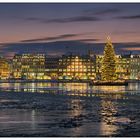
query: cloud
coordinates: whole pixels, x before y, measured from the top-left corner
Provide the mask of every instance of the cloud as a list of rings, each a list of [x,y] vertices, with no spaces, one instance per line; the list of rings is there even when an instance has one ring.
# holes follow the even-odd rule
[[[134,52],[139,51],[140,51],[140,46],[139,48],[140,44],[140,43],[134,42],[130,43],[127,43],[123,45],[125,47],[121,48],[121,50],[126,51],[136,51]]]
[[[75,15],[70,17],[54,18],[50,19],[51,18],[41,17],[21,17],[23,18],[19,17],[15,17],[13,18],[20,19],[28,21],[35,21],[43,23],[65,23],[80,22],[86,22],[99,21],[103,20],[101,16],[104,15],[102,16],[110,14],[116,14],[120,12],[122,10],[114,8],[110,8],[108,9],[99,10],[91,9],[83,10],[80,15],[75,16],[77,15]]]
[[[20,42],[33,42],[46,41],[50,41],[55,40],[64,39],[72,37],[78,36],[78,34],[63,34],[65,35],[60,35],[52,37],[36,38],[36,39],[23,40]]]
[[[124,16],[115,17],[115,18],[120,19],[126,20],[131,19],[140,19],[140,14],[135,14],[137,15]]]
[[[112,32],[112,34],[117,35],[125,35],[123,34],[127,35],[125,34],[130,35],[139,34],[139,32],[137,31],[124,31],[120,30],[122,31],[116,31]]]
[[[101,39],[96,39],[92,38],[94,39],[80,39],[75,41],[86,42],[92,42],[99,41]]]
[[[81,54],[85,54],[89,48],[95,52],[95,54],[103,54],[105,43],[96,43],[95,38],[89,40],[95,41],[95,42],[83,42],[88,39],[81,38],[83,39],[78,39],[82,41],[74,40],[57,41],[51,42],[43,42],[39,43],[39,42],[28,43],[24,43],[10,44],[3,48],[4,49],[0,51],[0,54],[6,57],[12,58],[13,54],[18,53],[46,53],[49,55],[59,55],[63,54],[67,52],[78,52]],[[137,54],[137,53],[140,49],[140,43],[134,42],[129,43],[125,42],[127,43],[113,43],[115,50],[116,54],[124,54],[130,51],[134,52],[133,53],[133,54]]]
[[[59,40],[68,39],[73,39],[73,37],[78,37],[89,34],[92,34],[94,32],[89,32],[85,33],[73,34],[64,34],[56,36],[50,37],[35,38],[35,39],[22,40],[19,42],[24,43],[36,42],[51,41]],[[76,41],[96,41],[99,39],[93,39],[95,38],[91,39],[79,39]]]
[[[116,14],[120,12],[122,10],[118,9],[104,9],[106,10],[99,11],[94,14],[99,15],[112,14]]]
[[[122,11],[120,9],[112,8],[110,9],[106,9],[98,11],[94,11],[96,10],[94,9],[85,10],[82,12],[88,15],[98,15],[98,16],[112,14],[116,14]]]
[[[80,22],[86,22],[99,21],[104,20],[101,18],[103,18],[102,16],[110,14],[116,14],[120,12],[122,10],[115,8],[108,8],[110,9],[97,10],[93,9],[83,10],[81,14],[82,15],[72,16],[70,17],[56,18],[49,19],[45,17],[44,18],[36,17],[30,17],[24,18],[24,20],[29,21],[37,21],[43,23],[65,23]]]
[[[46,37],[33,39],[25,40],[20,41],[22,42],[34,42],[47,41],[51,41],[56,40],[65,39],[73,37],[79,36],[82,34],[62,34],[64,35],[60,35],[52,37]]]
[[[99,21],[100,19],[96,17],[90,16],[78,16],[74,17],[64,18],[60,19],[62,18],[58,19],[52,19],[47,21],[47,23],[64,23],[77,22],[84,22],[95,21]]]
[[[15,52],[1,52],[3,53],[0,52],[2,56],[6,57],[8,59],[14,58],[12,57],[17,53]]]
[[[140,47],[127,47],[129,48],[125,47],[127,48],[122,48],[122,50],[129,51],[140,51]]]
[[[64,54],[64,52],[60,52],[48,51],[47,55],[50,56],[60,56]]]
[[[2,50],[7,47],[9,47],[7,46],[13,43],[0,43],[0,53],[4,51]]]
[[[73,16],[75,17],[70,17],[58,18],[50,19],[42,18],[32,17],[24,18],[24,20],[31,21],[38,21],[42,23],[64,23],[79,22],[84,22],[95,21],[99,21],[100,19],[96,17],[90,16]]]

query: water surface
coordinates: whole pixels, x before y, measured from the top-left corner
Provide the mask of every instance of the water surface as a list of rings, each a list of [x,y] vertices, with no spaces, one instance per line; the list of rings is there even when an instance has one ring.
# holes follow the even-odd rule
[[[0,83],[0,136],[66,136],[140,136],[139,131],[140,133],[140,121],[139,117],[140,113],[140,83],[130,83],[128,87],[122,86],[90,86],[86,83]]]

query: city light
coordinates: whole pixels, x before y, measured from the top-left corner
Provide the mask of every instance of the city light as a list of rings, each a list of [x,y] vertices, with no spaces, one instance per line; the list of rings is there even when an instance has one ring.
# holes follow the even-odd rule
[[[88,54],[82,55],[76,55],[74,54],[58,56],[50,56],[50,57],[42,53],[42,54],[35,53],[33,54],[29,53],[27,54],[17,54],[14,56],[12,60],[8,60],[5,58],[0,58],[0,79],[9,79],[40,80],[99,80],[97,81],[102,80],[103,73],[105,74],[107,78],[109,77],[110,73],[110,72],[104,73],[103,70],[103,66],[107,66],[103,64],[104,56],[105,55],[99,55],[95,54],[91,51],[89,51]],[[140,79],[140,59],[139,55],[133,55],[133,57],[130,53],[130,55],[115,55],[115,72],[111,72],[115,75],[115,80],[130,80],[132,79],[136,80]],[[107,43],[112,45],[111,41],[110,39]],[[108,69],[104,67],[105,72]],[[109,55],[108,55],[109,60],[111,60]],[[110,70],[110,66],[108,70],[109,72]],[[109,53],[110,55],[110,51],[109,49]],[[110,78],[112,77],[111,75]]]

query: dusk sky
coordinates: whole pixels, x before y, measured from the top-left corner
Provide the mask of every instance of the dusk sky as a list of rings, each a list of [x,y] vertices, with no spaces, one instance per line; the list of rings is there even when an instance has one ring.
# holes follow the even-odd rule
[[[139,44],[128,48],[127,46],[122,49],[129,50],[136,50],[134,51],[140,50],[139,46],[140,42],[140,4],[114,4],[105,3],[107,4],[100,3],[100,4],[95,3],[83,4],[75,4],[77,3],[71,4],[64,4],[60,3],[56,4],[41,4],[37,3],[32,4],[26,3],[28,4],[4,4],[0,3],[0,31],[1,53],[15,53],[14,46],[9,44],[18,44],[19,46],[22,44],[27,45],[31,43],[44,43],[62,41],[77,41],[81,43],[105,43],[107,35],[110,35],[113,43],[137,44]],[[18,50],[17,45],[15,50]],[[19,49],[22,50],[21,46]]]

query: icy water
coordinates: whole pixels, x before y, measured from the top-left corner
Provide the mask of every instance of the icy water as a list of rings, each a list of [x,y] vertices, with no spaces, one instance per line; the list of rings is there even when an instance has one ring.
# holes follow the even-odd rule
[[[27,136],[38,137],[100,137],[135,136],[140,136],[140,83],[131,83],[127,86],[90,86],[86,83],[20,83],[0,83],[0,136],[25,137]]]

